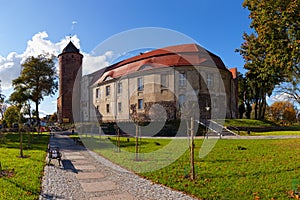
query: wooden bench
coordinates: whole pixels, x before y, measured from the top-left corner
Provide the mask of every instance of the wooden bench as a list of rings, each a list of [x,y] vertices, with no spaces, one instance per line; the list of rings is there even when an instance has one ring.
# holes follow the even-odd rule
[[[61,160],[62,154],[60,152],[58,147],[56,146],[50,146],[49,144],[48,149],[48,164],[49,166],[52,159],[57,159],[59,164],[60,167],[61,165]]]

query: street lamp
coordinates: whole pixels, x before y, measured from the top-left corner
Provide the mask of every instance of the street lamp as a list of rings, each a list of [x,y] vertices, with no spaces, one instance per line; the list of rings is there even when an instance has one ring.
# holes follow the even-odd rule
[[[208,116],[210,108],[211,107],[207,106],[205,108],[207,112],[205,116],[206,116],[206,120],[205,122],[206,128],[206,138],[208,138]]]

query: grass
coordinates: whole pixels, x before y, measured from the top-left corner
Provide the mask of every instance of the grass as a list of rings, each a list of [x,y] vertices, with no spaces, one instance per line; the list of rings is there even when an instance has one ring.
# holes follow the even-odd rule
[[[294,131],[277,131],[261,132],[251,132],[251,135],[263,136],[274,135],[278,136],[280,135],[284,136],[285,135],[300,135],[300,130],[296,130]]]
[[[283,199],[288,197],[287,192],[292,189],[291,184],[295,178],[300,184],[298,169],[299,171],[299,162],[300,156],[296,154],[300,147],[300,140],[261,140],[257,141],[251,140],[244,141],[240,140],[220,140],[210,154],[205,159],[196,158],[197,180],[193,182],[183,178],[182,177],[184,173],[183,168],[188,165],[188,155],[187,153],[171,165],[157,172],[150,172],[143,175],[159,183],[164,184],[170,187],[181,190],[194,195],[200,198],[211,199],[244,199],[254,199],[254,194],[264,199]],[[196,151],[199,151],[200,141],[196,142],[197,147]]]
[[[139,161],[134,161],[134,153],[129,154],[128,152],[134,152],[134,142],[133,138],[128,144],[123,138],[121,152],[117,153],[114,145],[116,141],[112,137],[111,140],[95,138],[91,139],[86,138],[88,142],[97,141],[96,143],[89,143],[95,151],[114,162],[136,172],[140,175],[157,183],[162,184],[195,196],[201,199],[254,199],[259,197],[262,199],[289,199],[289,193],[300,185],[300,154],[298,153],[300,149],[300,139],[247,140],[218,140],[215,146],[209,154],[202,159],[197,156],[203,141],[202,139],[197,139],[195,145],[195,156],[196,180],[192,181],[188,178],[189,170],[189,154],[186,148],[179,148],[187,144],[187,140],[175,140],[174,146],[169,148],[172,141],[165,139],[142,139],[142,155]],[[179,158],[170,158],[171,154],[179,153],[175,150],[181,151],[185,149]],[[159,152],[154,156],[147,156],[150,153]],[[162,160],[168,160],[173,162],[167,163]],[[169,149],[164,152],[163,149]]]
[[[268,127],[275,126],[278,125],[273,122],[265,120],[261,120],[247,119],[225,119],[225,126],[229,126],[246,127]]]
[[[8,171],[12,172],[12,176],[4,176],[0,177],[0,182],[1,188],[0,195],[0,199],[38,199],[40,193],[41,185],[41,181],[43,174],[44,167],[46,163],[45,161],[47,145],[49,141],[49,136],[44,134],[39,136],[34,134],[33,141],[29,148],[28,145],[27,135],[24,134],[24,149],[23,153],[25,158],[19,158],[20,153],[19,146],[19,133],[6,133],[5,140],[0,141],[0,161],[2,166],[2,170]]]

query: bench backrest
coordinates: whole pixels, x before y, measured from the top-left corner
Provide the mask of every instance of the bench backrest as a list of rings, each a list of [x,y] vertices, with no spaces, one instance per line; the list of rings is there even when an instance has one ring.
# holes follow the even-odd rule
[[[60,156],[60,152],[56,149],[52,149],[51,151],[51,148],[49,152],[51,157],[54,158],[59,158]]]

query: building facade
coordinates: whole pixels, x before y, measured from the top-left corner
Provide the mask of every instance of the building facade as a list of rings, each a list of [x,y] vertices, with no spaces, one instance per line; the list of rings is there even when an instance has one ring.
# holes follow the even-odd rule
[[[80,107],[80,101],[81,97],[80,93],[81,87],[80,85],[82,73],[82,62],[83,56],[71,41],[70,41],[67,46],[63,49],[62,53],[58,55],[59,67],[59,95],[57,99],[57,109],[58,123],[74,123],[74,116],[79,116],[80,114],[73,111],[73,107]]]
[[[98,121],[105,123],[106,122],[150,121],[157,120],[161,120],[170,121],[178,119],[187,112],[183,107],[190,107],[199,119],[216,118],[236,118],[238,113],[237,104],[237,82],[236,69],[228,70],[219,57],[195,44],[187,44],[183,45],[173,46],[155,50],[130,58],[105,68],[98,80],[91,86],[93,106],[95,110]]]

